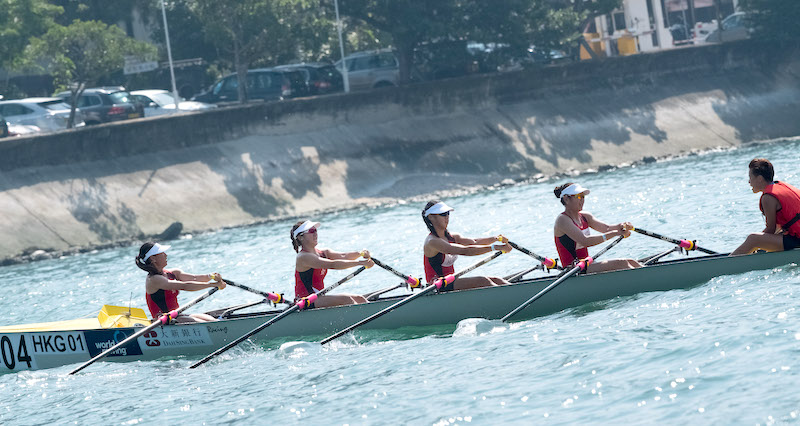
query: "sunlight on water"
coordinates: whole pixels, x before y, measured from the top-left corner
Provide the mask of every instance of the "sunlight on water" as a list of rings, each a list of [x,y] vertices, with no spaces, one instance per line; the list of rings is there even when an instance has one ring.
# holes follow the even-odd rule
[[[718,277],[690,289],[647,293],[591,303],[547,316],[509,325],[474,317],[450,326],[356,331],[324,346],[312,341],[243,345],[196,369],[188,369],[200,356],[127,363],[99,362],[74,377],[67,374],[74,366],[0,375],[0,424],[98,423],[107,424],[199,423],[426,424],[655,424],[768,424],[797,423],[800,410],[796,393],[800,339],[797,303],[800,268],[793,264],[771,269]],[[610,171],[491,190],[445,199],[452,207],[450,229],[470,236],[507,235],[519,244],[543,255],[554,256],[552,225],[561,208],[551,189],[570,179],[592,189],[585,208],[608,223],[629,220],[639,227],[675,237],[693,239],[718,252],[734,249],[748,233],[763,229],[763,220],[747,181],[747,162],[757,156],[773,159],[778,178],[799,185],[800,140],[747,146]],[[103,303],[144,308],[143,274],[132,262],[136,246],[0,268],[2,325],[94,317]],[[225,277],[262,290],[293,294],[293,253],[288,236],[293,219],[187,237],[170,242],[169,264],[193,272],[219,271]],[[373,255],[406,274],[422,275],[421,244],[427,232],[418,215],[424,202],[406,202],[390,206],[336,212],[313,218],[322,222],[319,244],[341,250],[369,249]],[[342,286],[340,292],[365,293],[396,284],[396,277],[375,267]],[[668,250],[668,244],[638,235],[624,240],[608,256],[641,257]],[[513,252],[480,268],[477,273],[501,276],[531,267],[531,258]],[[229,287],[198,305],[196,312],[260,300],[257,296]],[[326,283],[333,283],[347,273],[330,270]],[[455,269],[473,263],[461,258]],[[181,294],[182,303],[195,296]]]

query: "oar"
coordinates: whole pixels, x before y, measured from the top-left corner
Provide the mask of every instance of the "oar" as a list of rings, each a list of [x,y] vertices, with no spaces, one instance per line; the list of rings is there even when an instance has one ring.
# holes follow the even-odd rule
[[[157,320],[150,325],[142,329],[108,349],[104,351],[72,371],[68,374],[72,375],[80,371],[114,351],[132,341],[152,330],[158,327],[169,323],[169,321],[177,317],[182,312],[210,296],[218,290],[218,287],[212,288],[206,293],[184,305],[168,313],[163,315]]]
[[[555,268],[560,269],[564,268],[558,268],[557,263],[555,260],[539,255],[523,247],[522,247],[511,241],[507,241],[509,245],[513,248],[519,251],[540,261],[547,271]]]
[[[223,281],[227,284],[264,297],[268,300],[276,304],[281,303],[287,304],[291,304],[291,302],[286,301],[282,294],[261,291],[232,281],[231,280],[223,279]]]
[[[524,275],[526,275],[531,272],[538,269],[544,269],[545,267],[541,264],[536,266],[504,277],[505,280],[511,282],[516,282],[520,280]]]
[[[394,310],[399,307],[442,287],[443,285],[451,283],[459,277],[479,267],[503,254],[501,251],[497,251],[496,253],[479,261],[454,275],[450,275],[436,280],[426,288],[420,292],[405,298],[402,300],[357,323],[350,326],[326,338],[319,343],[323,345],[345,334]]]
[[[720,253],[698,246],[695,241],[683,240],[675,239],[642,229],[636,228],[630,229],[641,234],[675,244],[688,251],[694,250],[698,250],[705,253],[710,254],[718,254]]]
[[[562,275],[556,280],[538,293],[510,312],[501,319],[502,322],[505,322],[512,317],[538,299],[576,273],[581,270],[585,270],[593,261],[595,259],[599,257],[622,240],[625,236],[620,236],[604,248],[593,257],[588,257],[578,262],[578,264],[570,270]]]
[[[375,300],[379,296],[399,288],[406,287],[408,285],[404,282],[393,286],[362,295],[366,300],[371,301]]]
[[[642,265],[650,265],[654,263],[664,257],[676,251],[680,251],[683,249],[680,247],[674,247],[670,249],[661,253],[643,258],[638,260]]]
[[[304,309],[314,303],[318,297],[325,294],[364,271],[366,267],[362,266],[352,273],[330,286],[325,288],[317,293],[315,293],[303,298],[295,304],[261,325],[223,347],[210,354],[189,367],[193,369],[207,362],[213,358],[227,351],[252,336],[284,318],[294,312]]]
[[[405,284],[407,284],[412,288],[416,288],[420,286],[420,280],[410,275],[404,274],[396,270],[390,266],[373,257],[370,258],[375,264],[393,274],[405,280]]]

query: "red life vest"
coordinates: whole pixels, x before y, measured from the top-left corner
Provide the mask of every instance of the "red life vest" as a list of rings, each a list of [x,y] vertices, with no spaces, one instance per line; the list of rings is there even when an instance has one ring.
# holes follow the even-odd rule
[[[146,293],[146,302],[153,318],[158,318],[164,314],[179,308],[177,298],[179,291],[177,290],[166,290],[160,289],[151,294]],[[171,272],[166,270],[162,271],[168,280],[177,280],[176,276]]]
[[[317,269],[311,268],[302,272],[295,270],[295,300],[308,296],[313,293],[319,292],[324,288],[324,284],[323,280],[327,273],[327,269]],[[319,257],[326,258],[323,252],[317,249],[316,252]]]
[[[458,255],[447,255],[441,252],[431,257],[424,256],[424,266],[425,276],[428,283],[433,282],[436,278],[443,277],[454,273],[454,268],[453,263]],[[452,243],[456,241],[452,237],[447,240]],[[449,264],[446,267],[445,264]]]
[[[793,219],[800,213],[800,190],[786,183],[777,181],[766,186],[759,202],[759,206],[763,214],[763,207],[761,204],[764,195],[770,195],[776,198],[780,204],[780,208],[776,213],[776,219],[777,225],[782,227]],[[796,237],[800,237],[800,221],[796,221],[787,229],[784,228],[784,233]]]
[[[565,267],[572,264],[577,259],[582,259],[589,256],[587,247],[577,248],[577,243],[566,234],[559,237],[554,236],[554,240],[561,264]],[[579,229],[583,231],[589,228],[588,222],[583,215],[580,215],[580,224],[575,224]],[[561,213],[565,215],[567,213]]]

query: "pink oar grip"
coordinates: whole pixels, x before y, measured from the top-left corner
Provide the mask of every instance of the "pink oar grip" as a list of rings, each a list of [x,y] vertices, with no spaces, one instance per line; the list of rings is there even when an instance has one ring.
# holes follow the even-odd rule
[[[579,262],[577,266],[580,267],[581,270],[585,271],[588,266],[593,263],[593,258],[591,257],[587,257]]]
[[[552,269],[556,267],[557,265],[556,261],[552,259],[548,258],[545,258],[543,264],[547,269]]]
[[[420,283],[419,279],[411,276],[408,276],[406,282],[413,288],[419,287]]]
[[[687,250],[693,250],[695,247],[694,243],[691,241],[685,240],[681,240],[679,246]]]
[[[282,299],[281,295],[273,293],[268,293],[267,295],[267,299],[269,300],[277,303],[282,301]]]
[[[297,304],[300,310],[306,309],[316,301],[318,297],[317,294],[312,294],[305,298],[302,298]]]
[[[455,279],[454,274],[450,274],[446,276],[438,279],[434,282],[434,286],[435,284],[438,290],[439,289],[445,285],[452,283]]]
[[[160,320],[162,324],[168,324],[170,320],[175,318],[179,315],[178,314],[177,310],[173,310],[166,314],[161,317]]]

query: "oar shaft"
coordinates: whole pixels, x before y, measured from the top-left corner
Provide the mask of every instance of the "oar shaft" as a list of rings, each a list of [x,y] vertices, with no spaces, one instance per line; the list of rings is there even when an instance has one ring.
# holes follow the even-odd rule
[[[653,238],[660,239],[663,241],[669,242],[680,246],[684,241],[672,238],[656,233],[642,229],[638,228],[633,228],[633,231]],[[695,245],[695,249],[708,254],[719,254],[719,253],[699,246]]]
[[[510,312],[501,319],[502,322],[506,322],[512,317],[543,296],[547,293],[583,268],[582,264],[579,264],[568,271],[538,293]],[[620,236],[597,253],[593,258],[594,259],[598,258],[621,241],[624,237]],[[584,267],[588,268],[588,264]]]
[[[72,375],[80,371],[114,351],[152,330],[168,322],[170,318],[175,318],[177,315],[208,297],[219,289],[215,287],[210,289],[207,293],[182,306],[168,314],[165,314],[157,320],[155,322],[106,350],[96,356],[72,371],[68,374]]]
[[[213,358],[231,349],[250,337],[265,329],[275,323],[292,313],[300,310],[303,302],[301,301],[288,308],[273,318],[223,347],[215,351],[194,364],[189,368],[195,368],[207,362]],[[362,266],[336,283],[316,293],[317,297],[322,296],[364,271],[366,267]]]
[[[420,280],[410,275],[403,274],[390,266],[375,258],[371,256],[371,259],[375,264],[393,274],[403,279],[404,279],[405,283],[412,286],[414,288],[418,287],[420,283]]]
[[[260,295],[273,302],[274,303],[289,303],[284,301],[282,295],[261,291],[242,284],[237,283],[231,280],[223,279],[226,284],[236,287],[249,292]]]
[[[435,285],[430,285],[421,292],[408,297],[382,310],[377,313],[358,322],[328,337],[319,343],[323,345],[351,331],[384,315],[410,302],[415,299],[431,292],[437,288]],[[455,274],[453,280],[500,256],[503,253],[499,251],[489,257],[485,258],[471,266]]]
[[[556,262],[552,259],[539,255],[525,248],[520,246],[514,242],[508,240],[508,244],[513,248],[525,254],[538,260],[543,264],[549,269],[557,268]]]

